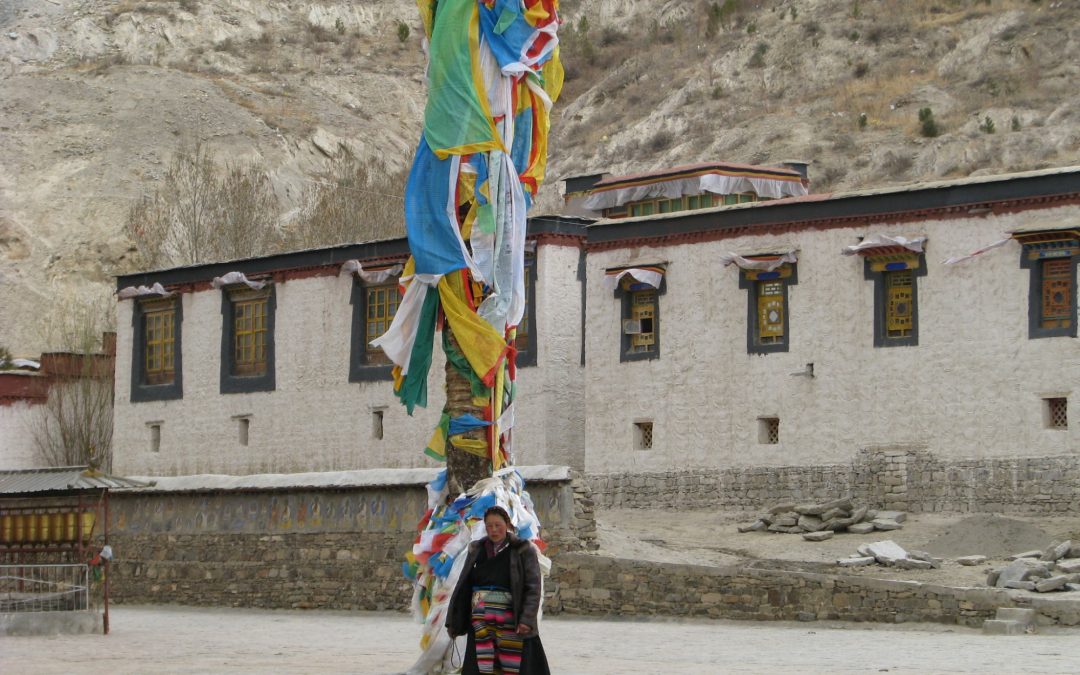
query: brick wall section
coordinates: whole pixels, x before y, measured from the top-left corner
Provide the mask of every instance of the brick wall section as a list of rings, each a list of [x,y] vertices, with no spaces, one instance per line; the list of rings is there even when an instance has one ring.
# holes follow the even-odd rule
[[[890,622],[935,622],[976,627],[995,615],[997,607],[1031,606],[1043,616],[1040,622],[1073,625],[1080,623],[1080,602],[1049,602],[1012,595],[1003,589],[951,588],[919,583],[807,572],[746,568],[719,568],[614,559],[578,553],[565,553],[555,561],[555,592],[544,611],[603,616],[656,615],[746,620],[837,620]]]
[[[1080,457],[1073,455],[1027,458],[994,458],[944,461],[923,449],[861,449],[851,463],[813,466],[739,467],[643,473],[610,473],[587,476],[595,504],[602,508],[715,508],[746,511],[758,510],[786,500],[817,501],[847,495],[874,507],[912,511],[1064,513],[1080,513]]]

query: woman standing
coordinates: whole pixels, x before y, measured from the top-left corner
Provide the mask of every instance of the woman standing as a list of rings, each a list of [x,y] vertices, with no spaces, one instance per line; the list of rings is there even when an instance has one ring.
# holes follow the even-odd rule
[[[531,543],[516,536],[508,513],[498,505],[485,511],[484,519],[487,537],[470,544],[463,570],[449,602],[446,626],[452,639],[467,633],[467,646],[462,669],[462,674],[493,673],[536,675],[549,675],[548,663],[537,631],[537,619],[541,598],[541,578],[537,552]]]

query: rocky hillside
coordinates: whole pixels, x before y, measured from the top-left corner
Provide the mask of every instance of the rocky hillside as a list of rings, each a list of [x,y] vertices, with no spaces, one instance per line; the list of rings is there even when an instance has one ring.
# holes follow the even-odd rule
[[[549,178],[540,208],[558,209],[559,177],[603,170],[621,172],[707,159],[768,163],[788,158],[810,159],[815,190],[838,189],[1074,164],[1080,155],[1080,2],[1041,0],[563,0],[566,88],[554,117]],[[107,292],[109,277],[140,265],[122,224],[133,201],[155,189],[179,144],[201,139],[223,159],[256,160],[270,171],[286,224],[306,191],[344,147],[387,173],[405,167],[418,134],[424,100],[422,52],[414,3],[390,0],[3,0],[0,4],[0,343],[20,355],[42,350],[38,323],[59,298]],[[931,126],[918,119],[923,108],[932,110]]]

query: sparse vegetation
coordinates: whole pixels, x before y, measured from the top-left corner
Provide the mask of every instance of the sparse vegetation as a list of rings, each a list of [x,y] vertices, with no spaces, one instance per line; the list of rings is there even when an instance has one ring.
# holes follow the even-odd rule
[[[410,28],[408,24],[402,21],[398,21],[397,26],[397,38],[400,43],[405,43],[408,39],[410,35]]]
[[[920,126],[920,132],[923,137],[937,137],[940,133],[940,129],[935,119],[931,107],[924,107],[919,110],[918,115]]]
[[[1014,115],[1011,120],[1011,130],[1015,132],[1021,130],[1021,124],[1020,120],[1018,116]]]
[[[752,68],[763,68],[765,64],[764,56],[768,50],[768,44],[764,42],[759,42],[755,47],[747,65]]]
[[[991,134],[995,133],[996,128],[994,127],[996,126],[993,120],[990,116],[985,116],[984,120],[980,123],[979,127],[980,131],[987,134]]]

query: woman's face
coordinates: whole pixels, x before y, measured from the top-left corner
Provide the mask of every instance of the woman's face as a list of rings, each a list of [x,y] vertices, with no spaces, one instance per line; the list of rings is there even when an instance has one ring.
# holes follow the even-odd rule
[[[502,517],[496,514],[491,514],[485,518],[485,523],[487,536],[492,542],[497,544],[502,542],[506,538],[507,532],[507,527],[506,523]]]

